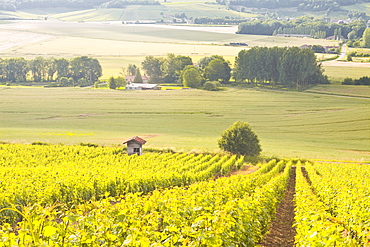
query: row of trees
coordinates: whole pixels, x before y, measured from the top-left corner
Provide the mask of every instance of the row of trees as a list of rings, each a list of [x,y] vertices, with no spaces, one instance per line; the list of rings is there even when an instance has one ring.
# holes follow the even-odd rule
[[[358,79],[346,78],[345,78],[343,82],[341,83],[344,85],[370,85],[370,77],[365,76]]]
[[[357,4],[360,0],[228,0],[230,1],[224,0],[216,0],[219,4],[230,5],[236,5],[248,7],[253,8],[268,8],[272,9],[281,8],[290,8],[295,7],[307,11],[325,11],[329,9],[333,10],[337,9],[341,6]],[[363,2],[369,2],[369,0],[363,0]]]
[[[329,83],[327,77],[323,74],[323,70],[320,64],[317,63],[315,53],[309,49],[301,49],[297,47],[287,48],[274,47],[270,48],[264,47],[255,47],[248,50],[241,50],[236,58],[234,70],[234,77],[237,82],[246,82],[252,85],[268,85],[272,87],[297,88],[298,89],[304,88],[310,85]]]
[[[363,33],[367,26],[365,20],[359,20],[341,24],[335,23],[326,20],[310,17],[305,16],[290,20],[268,20],[264,21],[260,20],[251,20],[244,22],[239,25],[237,33],[242,34],[267,35],[286,34],[298,34],[309,35],[314,38],[326,38],[332,36],[342,37],[353,39],[358,37],[362,37]]]
[[[16,58],[0,59],[0,81],[7,82],[25,82],[28,80],[35,82],[42,82],[63,81],[63,84],[81,85],[81,86],[94,84],[102,74],[102,68],[99,61],[97,59],[85,56],[79,56],[81,57],[76,57],[69,60],[64,58],[49,58],[37,57],[31,60],[27,60],[23,58]]]
[[[183,82],[186,86],[195,87],[200,87],[206,80],[215,81],[220,81],[224,83],[228,83],[231,76],[231,69],[228,62],[224,60],[224,58],[220,56],[216,56],[206,57],[200,60],[198,64],[198,67],[194,66],[192,59],[188,56],[168,54],[166,58],[150,56],[146,56],[142,64],[142,68],[150,78],[150,82],[155,83],[163,82],[166,83],[178,83]]]

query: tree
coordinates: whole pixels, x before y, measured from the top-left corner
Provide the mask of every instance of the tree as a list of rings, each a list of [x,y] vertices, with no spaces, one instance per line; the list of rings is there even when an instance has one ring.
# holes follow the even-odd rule
[[[363,42],[362,46],[365,48],[370,48],[370,28],[366,28],[363,34]]]
[[[68,77],[70,71],[69,70],[69,61],[67,59],[63,58],[58,58],[60,59],[55,59],[56,69],[57,76],[58,78],[63,77]]]
[[[162,67],[163,63],[163,59],[161,58],[156,58],[153,56],[146,56],[143,62],[142,61],[142,66],[143,70],[145,70],[147,75],[150,76],[150,80],[155,83],[160,82],[163,74]]]
[[[5,59],[3,62],[3,75],[5,80],[15,82],[22,82],[26,81],[27,74],[29,70],[28,66],[28,62],[23,58],[8,58],[10,59]]]
[[[257,135],[252,131],[251,127],[247,122],[237,121],[230,127],[222,133],[221,138],[218,142],[219,147],[225,151],[240,155],[256,156],[259,155],[262,150]]]
[[[39,82],[43,81],[46,73],[46,62],[44,58],[39,56],[29,62],[29,69],[31,70],[33,77],[33,81],[35,82]]]
[[[205,69],[205,78],[211,81],[221,81],[224,83],[228,83],[231,76],[231,69],[229,65],[225,60],[219,59],[215,59],[211,61]]]
[[[221,56],[217,55],[213,55],[209,57],[204,57],[199,60],[198,63],[199,68],[201,68],[203,70],[208,66],[211,61],[216,59],[220,59],[224,60],[225,59]]]
[[[356,31],[355,30],[351,30],[353,31],[349,32],[347,36],[349,40],[353,40],[357,38]]]
[[[116,81],[114,77],[113,76],[109,78],[108,85],[110,89],[116,89],[117,87]]]
[[[49,58],[44,62],[46,62],[47,78],[48,81],[53,81],[54,77],[54,74],[57,72],[55,59],[53,58]]]
[[[174,54],[170,53],[169,53],[164,61],[163,65],[164,79],[165,83],[176,83],[181,75],[182,70],[188,65],[193,65],[192,60],[190,57],[186,56],[180,56],[182,55],[175,56]]]
[[[183,85],[186,87],[197,88],[201,87],[203,78],[202,77],[200,72],[199,69],[192,65],[187,65],[189,66],[186,66],[182,73],[181,77]]]
[[[87,56],[82,56],[80,57],[76,57],[71,60],[70,65],[71,74],[74,80],[77,81],[80,79],[85,78],[88,83],[92,84],[99,79],[99,78],[102,74],[102,68],[98,60],[94,58],[91,58]]]
[[[137,67],[135,76],[133,82],[134,83],[143,83],[143,81],[140,71],[139,67],[138,69]]]
[[[129,64],[127,68],[128,75],[134,75],[136,74],[137,66],[134,64]]]
[[[126,79],[124,77],[120,76],[119,76],[116,78],[115,79],[117,87],[117,88],[121,88],[126,86]]]
[[[319,45],[314,45],[311,47],[311,51],[312,50],[316,53],[325,53],[325,48],[323,46]]]

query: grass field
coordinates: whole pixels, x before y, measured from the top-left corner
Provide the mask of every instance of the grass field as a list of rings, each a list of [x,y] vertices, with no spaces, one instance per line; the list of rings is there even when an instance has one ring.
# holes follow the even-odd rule
[[[323,67],[325,71],[324,73],[334,82],[342,82],[346,77],[357,79],[363,76],[369,76],[370,74],[370,63],[360,63],[338,62],[323,62]]]
[[[230,89],[222,92],[211,92],[194,90],[146,91],[141,92],[95,89],[67,88],[31,88],[1,87],[0,140],[19,143],[28,143],[36,141],[71,144],[90,142],[106,145],[120,144],[126,139],[138,135],[148,140],[147,147],[167,147],[185,151],[196,150],[216,151],[219,134],[237,120],[248,121],[261,140],[264,156],[313,158],[344,160],[370,160],[370,149],[368,139],[370,132],[370,122],[368,109],[369,99],[363,98],[337,96],[313,93],[305,93]]]

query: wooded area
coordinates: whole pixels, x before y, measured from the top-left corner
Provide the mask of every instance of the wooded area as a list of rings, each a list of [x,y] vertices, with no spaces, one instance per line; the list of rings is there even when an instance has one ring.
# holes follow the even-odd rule
[[[297,47],[288,48],[274,47],[270,48],[264,47],[254,47],[249,50],[242,50],[238,55],[235,62],[234,73],[235,80],[238,82],[245,82],[252,86],[258,86],[256,85],[274,87],[295,88],[298,90],[312,85],[329,83],[328,78],[323,74],[323,70],[321,64],[317,64],[316,58],[314,52],[309,49],[301,49]]]
[[[29,75],[32,82],[51,82],[56,80],[63,86],[81,86],[92,85],[96,81],[97,81],[102,74],[102,68],[99,61],[97,59],[84,56],[76,57],[69,60],[62,58],[49,58],[37,57],[32,60],[27,60],[23,58],[16,58],[0,59],[0,81],[5,82],[26,82]]]
[[[316,1],[308,0],[232,0],[228,1],[224,0],[216,0],[219,4],[230,5],[239,5],[252,8],[267,8],[271,9],[280,8],[288,8],[295,7],[299,10],[310,11],[325,11],[329,9],[332,10],[338,10],[342,6],[351,5],[355,4],[359,2],[369,2],[369,0],[365,0],[361,1],[357,0],[315,0]]]
[[[272,20],[274,19],[266,20],[250,20],[239,25],[237,33],[242,34],[267,35],[288,34],[295,34],[308,35],[313,38],[326,38],[331,36],[335,39],[343,36],[346,40],[350,33],[351,39],[362,37],[363,33],[366,28],[366,20],[362,19],[356,20],[349,23],[336,23],[321,19],[303,16],[292,20]]]

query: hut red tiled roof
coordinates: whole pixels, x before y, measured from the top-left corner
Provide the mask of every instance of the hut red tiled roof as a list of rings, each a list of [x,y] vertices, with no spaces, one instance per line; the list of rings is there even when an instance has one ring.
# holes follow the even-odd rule
[[[147,142],[143,139],[137,136],[134,137],[124,142],[123,144],[125,144],[131,141],[135,141],[143,145]]]

